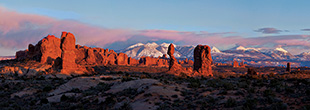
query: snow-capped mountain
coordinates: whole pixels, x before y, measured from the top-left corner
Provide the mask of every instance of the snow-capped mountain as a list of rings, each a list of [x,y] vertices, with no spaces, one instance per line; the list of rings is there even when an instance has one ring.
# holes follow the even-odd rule
[[[237,46],[233,48],[224,51],[222,52],[229,53],[233,54],[233,56],[244,57],[256,58],[270,60],[286,60],[295,59],[295,56],[290,53],[286,50],[280,47],[278,47],[274,49],[269,49],[257,48],[249,47]]]
[[[305,61],[310,61],[310,52],[303,52],[300,54],[295,56],[300,60],[303,61],[307,60]]]
[[[304,52],[298,55],[293,55],[288,51],[280,47],[274,48],[273,49],[257,48],[249,47],[237,46],[230,49],[221,51],[217,48],[213,46],[209,46],[211,47],[211,51],[212,57],[215,62],[222,62],[233,61],[234,59],[238,59],[250,62],[252,61],[257,62],[272,62],[276,65],[283,65],[285,61],[286,62],[301,62],[310,61],[310,52]],[[138,59],[139,58],[143,56],[151,56],[155,57],[162,56],[167,53],[168,47],[170,44],[166,43],[158,44],[154,43],[150,43],[142,44],[144,43],[139,43],[132,45],[125,49],[117,51],[122,52],[127,54],[130,57]],[[174,45],[175,47],[175,52],[174,54],[176,58],[186,58],[194,60],[193,59],[193,55],[195,46],[193,45],[187,45],[183,46],[179,45]]]
[[[139,58],[143,56],[151,56],[155,57],[162,56],[167,53],[169,44],[165,43],[160,44],[156,44],[154,41],[153,43],[149,43],[143,44],[144,43],[139,43],[132,45],[127,48],[123,50],[118,51],[126,54],[130,57],[135,58]],[[192,53],[190,49],[189,49],[190,48],[185,46],[183,49],[183,47],[175,46],[176,52],[175,50],[175,54],[174,52],[175,57],[184,57],[184,58],[188,56],[187,54]],[[184,55],[179,52],[180,51],[185,54]],[[185,49],[186,47],[187,49]]]
[[[139,43],[132,45],[127,48],[123,50],[118,51],[126,54],[130,57],[135,58],[139,58],[143,56],[151,56],[156,57],[161,56],[167,53],[169,44],[167,43],[157,44],[155,42],[151,43],[146,43],[148,44]],[[176,58],[192,58],[193,56],[195,46],[193,45],[186,45],[184,46],[174,45],[175,47],[175,52],[174,54]],[[211,46],[211,53],[221,53],[221,51],[215,47],[213,46]]]
[[[217,48],[213,46],[211,46],[211,53],[221,53],[221,51]]]

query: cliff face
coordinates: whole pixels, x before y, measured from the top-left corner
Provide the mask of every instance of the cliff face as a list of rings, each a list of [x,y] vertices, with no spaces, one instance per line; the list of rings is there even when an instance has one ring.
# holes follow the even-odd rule
[[[211,50],[209,46],[205,45],[197,45],[195,49],[194,50],[194,71],[196,71],[202,75],[203,76],[213,76],[212,71],[211,62],[212,64]]]
[[[58,38],[53,35],[49,35],[41,40],[35,45],[29,44],[28,49],[26,50],[16,52],[16,60],[24,60],[28,59],[30,60],[34,60],[38,62],[46,64],[53,65],[53,69],[58,71],[64,74],[76,73],[80,73],[82,74],[85,69],[83,65],[131,65],[154,66],[168,66],[168,58],[163,58],[143,57],[139,60],[133,59],[129,57],[123,53],[117,53],[113,50],[104,49],[100,48],[93,48],[85,46],[75,45],[75,37],[72,33],[68,32],[62,32],[61,38]],[[82,72],[76,72],[81,70]]]
[[[53,35],[49,35],[41,40],[35,45],[29,44],[28,49],[23,51],[16,52],[16,60],[34,60],[43,64],[52,65],[52,70],[65,74],[71,74],[73,73],[78,74],[82,74],[86,72],[86,65],[117,65],[140,66],[150,66],[169,67],[169,72],[176,75],[181,75],[179,74],[184,73],[188,76],[207,76],[212,75],[212,71],[211,64],[212,61],[209,46],[204,46],[198,45],[195,49],[194,57],[195,61],[194,63],[190,60],[186,59],[178,62],[174,55],[174,45],[172,44],[169,45],[167,54],[171,57],[168,59],[166,55],[160,56],[156,58],[152,57],[142,57],[138,60],[129,57],[124,53],[117,53],[113,50],[104,49],[100,48],[93,48],[85,46],[76,45],[75,42],[76,41],[75,37],[72,33],[68,32],[62,32],[61,38],[58,38]],[[192,68],[185,68],[180,64],[194,64],[194,68],[194,72]]]

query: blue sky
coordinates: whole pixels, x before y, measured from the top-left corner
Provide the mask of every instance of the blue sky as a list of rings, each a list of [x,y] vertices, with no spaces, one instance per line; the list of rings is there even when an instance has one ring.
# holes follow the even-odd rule
[[[71,19],[76,20],[94,25],[110,28],[116,28],[145,29],[159,29],[185,31],[203,31],[207,30],[216,32],[229,31],[253,32],[254,29],[265,27],[275,27],[281,29],[292,30],[297,31],[304,28],[310,27],[309,18],[310,20],[310,14],[307,14],[310,9],[309,5],[310,1],[304,0],[295,1],[291,0],[240,0],[196,0],[192,1],[188,0],[129,0],[112,0],[108,1],[104,0],[93,0],[89,2],[73,0],[34,1],[30,0],[5,0],[0,3],[1,5],[19,12],[44,15],[60,19]]]
[[[310,28],[310,14],[308,14],[310,1],[306,0],[300,0],[296,1],[292,0],[222,0],[139,0],[109,0],[93,0],[89,1],[67,0],[40,1],[30,0],[0,0],[0,6],[8,10],[23,14],[43,16],[49,17],[61,21],[66,20],[78,22],[90,26],[108,29],[114,29],[133,30],[137,31],[144,30],[169,30],[185,32],[196,32],[205,31],[209,33],[219,33],[232,32],[228,35],[223,35],[223,37],[236,36],[240,36],[243,38],[252,38],[272,36],[291,35],[308,35],[310,31],[301,31],[301,29],[306,29]],[[261,32],[256,31],[263,28],[272,28],[279,31],[268,33]],[[219,48],[225,49],[231,46],[230,44]],[[109,47],[107,42],[107,45],[98,45],[102,47]],[[183,40],[174,42],[182,44]],[[86,43],[85,44],[97,46],[96,44]],[[192,42],[186,44],[196,44]],[[109,43],[111,44],[116,42],[116,41]],[[113,48],[119,49],[116,47],[110,47]],[[213,43],[207,43],[211,45]],[[289,46],[285,48],[290,48]]]

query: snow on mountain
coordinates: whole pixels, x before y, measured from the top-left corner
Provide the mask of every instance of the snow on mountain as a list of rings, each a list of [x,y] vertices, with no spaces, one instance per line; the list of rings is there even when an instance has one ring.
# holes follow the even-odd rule
[[[284,49],[280,47],[278,47],[273,50],[283,52],[285,53],[287,53],[289,52]]]
[[[298,58],[298,59],[304,61],[305,60],[310,61],[310,52],[303,52],[300,54],[295,56]]]
[[[135,58],[139,58],[143,56],[151,56],[155,57],[162,56],[167,53],[169,44],[167,43],[157,44],[154,42],[152,43],[146,43],[148,44],[139,43],[132,45],[127,48],[123,50],[120,50],[120,52],[122,52],[126,54],[130,57]],[[193,53],[195,46],[189,45],[191,46],[182,46],[174,45],[175,47],[175,51],[174,56],[178,58],[189,58],[193,57]],[[219,52],[219,50],[215,48],[215,51]]]
[[[145,45],[142,43],[139,43],[132,45],[127,48],[128,49],[134,48],[140,46]]]
[[[213,46],[211,46],[211,53],[221,53],[221,51],[217,48]]]
[[[237,46],[230,49],[231,50],[237,50],[248,51],[252,51],[252,50],[256,51],[260,51],[262,49],[260,48],[246,47],[241,46]]]
[[[161,45],[159,46],[166,47],[168,48],[170,44],[166,43],[161,43],[163,44],[159,44]]]
[[[250,61],[262,61],[260,60],[269,61],[301,61],[310,61],[310,52],[305,52],[295,56],[290,53],[286,50],[280,47],[275,48],[271,49],[256,48],[250,47],[237,46],[233,48],[226,50],[222,51],[217,48],[213,46],[209,46],[211,47],[211,51],[212,57],[216,60],[229,61],[237,58],[238,59],[244,59]],[[155,57],[162,56],[167,53],[168,47],[170,44],[166,43],[158,44],[154,42],[150,43],[145,43],[147,44],[140,43],[134,44],[123,50],[118,51],[126,54],[130,57],[138,59],[139,58],[143,56],[151,56]],[[175,47],[175,52],[174,54],[176,58],[186,58],[193,59],[193,55],[195,47],[194,45],[187,45],[183,46],[179,45],[174,45]]]

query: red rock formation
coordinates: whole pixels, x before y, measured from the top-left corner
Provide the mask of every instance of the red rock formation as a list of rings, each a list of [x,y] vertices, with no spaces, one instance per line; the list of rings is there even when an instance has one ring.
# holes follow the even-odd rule
[[[169,70],[178,71],[176,70],[181,70],[182,68],[182,66],[178,64],[178,62],[176,58],[175,58],[173,54],[174,54],[175,48],[174,50],[174,45],[172,44],[170,44],[168,48],[168,52],[167,53],[170,57]]]
[[[86,60],[87,64],[96,64],[96,57],[94,53],[94,50],[92,48],[88,48],[87,51],[87,55]]]
[[[60,46],[60,39],[55,37],[54,35],[48,35],[48,36],[41,40],[40,44],[41,44],[40,46],[40,50],[42,55],[41,58],[41,63],[45,63],[52,64],[55,59],[61,56],[62,49],[61,51]],[[32,50],[33,49],[29,48],[30,49]]]
[[[106,61],[108,65],[115,65],[116,63],[115,64],[117,56],[117,53],[114,52],[114,50],[111,50],[107,53],[106,54],[107,56]]]
[[[130,57],[128,59],[128,64],[133,66],[134,65],[138,65],[139,63],[139,61]]]
[[[20,60],[29,59],[38,61],[42,63],[45,63],[52,64],[53,62],[56,58],[61,56],[60,41],[60,39],[55,37],[54,35],[48,35],[48,36],[39,41],[35,46],[31,44],[28,45],[28,50],[23,51],[18,51],[16,54],[16,59]]]
[[[245,66],[244,62],[243,60],[240,64],[240,67],[245,68],[246,64]]]
[[[235,60],[234,60],[232,65],[234,66],[232,67],[239,67],[239,63]]]
[[[164,55],[160,58],[167,59],[167,54],[162,54]]]
[[[77,64],[75,62],[76,57],[75,50],[75,40],[76,42],[74,35],[72,33],[62,32],[61,39],[61,46],[60,46],[62,51],[61,55],[62,63],[61,73],[67,74],[71,74],[71,73],[75,72],[75,71],[77,68]]]
[[[147,57],[143,56],[139,59],[139,65],[146,66],[155,66],[164,67],[168,66],[168,60],[161,57],[162,58],[157,58],[146,56]]]
[[[123,53],[119,53],[116,59],[116,64],[119,65],[127,65],[128,63],[128,56],[127,55]]]
[[[194,71],[196,71],[201,74],[199,75],[206,76],[213,76],[212,71],[211,62],[212,64],[211,50],[209,46],[205,45],[197,45],[194,50]]]
[[[139,61],[140,65],[149,66],[155,66],[157,62],[158,61],[154,58],[147,56],[146,57],[142,56]]]
[[[194,63],[194,61],[190,60],[189,59],[187,64],[189,64],[193,65]]]
[[[15,59],[19,60],[26,59],[27,51],[27,50],[23,51],[17,51],[15,57]]]
[[[291,63],[289,62],[288,61],[286,71],[289,72],[291,72]]]

